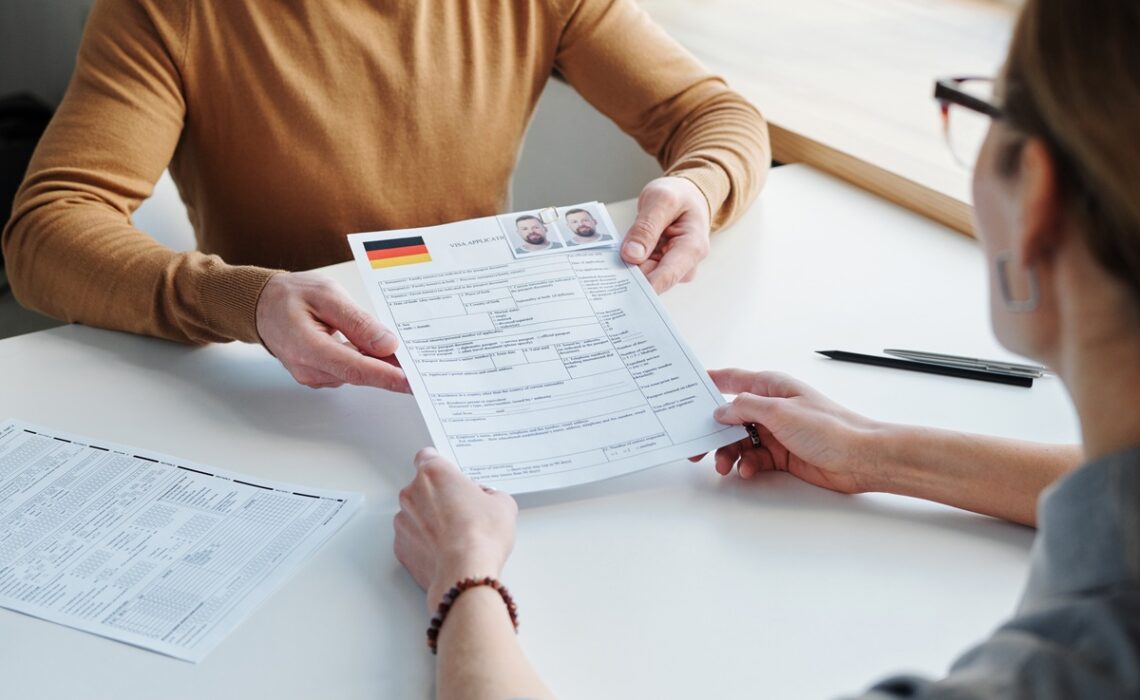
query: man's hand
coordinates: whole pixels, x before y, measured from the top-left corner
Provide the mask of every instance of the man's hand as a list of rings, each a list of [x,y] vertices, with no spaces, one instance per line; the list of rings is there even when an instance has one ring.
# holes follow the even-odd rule
[[[637,219],[626,235],[622,248],[623,259],[640,267],[659,295],[679,282],[688,282],[694,277],[698,263],[707,256],[709,247],[710,221],[709,205],[702,192],[690,180],[680,177],[662,177],[648,183],[639,196]]]
[[[406,378],[393,357],[399,342],[395,334],[385,328],[371,315],[358,306],[339,285],[315,272],[280,273],[271,278],[262,291],[256,310],[257,330],[266,348],[273,353],[299,383],[314,388],[336,387],[345,384],[363,385],[404,392],[410,391]],[[343,343],[334,336],[339,331],[348,341]]]

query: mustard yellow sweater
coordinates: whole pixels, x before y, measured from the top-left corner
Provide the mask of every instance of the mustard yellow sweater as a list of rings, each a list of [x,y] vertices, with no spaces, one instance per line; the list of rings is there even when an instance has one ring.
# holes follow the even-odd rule
[[[631,0],[99,0],[91,12],[71,85],[30,166],[2,238],[10,282],[22,304],[61,319],[191,342],[257,340],[254,310],[261,290],[275,269],[309,269],[350,258],[344,234],[442,223],[500,212],[528,120],[548,78],[556,70],[592,104],[639,142],[669,173],[692,179],[708,198],[716,227],[739,215],[759,190],[769,154],[765,124],[757,111],[662,32]],[[196,252],[175,253],[131,226],[131,216],[168,165],[188,208],[199,246]]]

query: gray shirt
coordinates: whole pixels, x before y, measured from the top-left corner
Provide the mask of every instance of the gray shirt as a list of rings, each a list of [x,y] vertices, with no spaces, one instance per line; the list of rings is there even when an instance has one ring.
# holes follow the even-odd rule
[[[957,659],[944,679],[933,681],[910,677],[894,677],[878,684],[859,699],[864,700],[895,700],[902,697],[923,700],[1032,698],[1036,700],[1111,700],[1121,698],[1140,698],[1140,447],[1092,462],[1061,479],[1045,492],[1038,507],[1039,531],[1033,547],[1028,583],[1016,614],[987,640]]]

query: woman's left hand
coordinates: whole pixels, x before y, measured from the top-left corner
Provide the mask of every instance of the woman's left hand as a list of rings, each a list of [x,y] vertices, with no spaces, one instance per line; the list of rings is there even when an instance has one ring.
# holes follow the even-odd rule
[[[395,535],[394,550],[397,558],[427,592],[427,607],[432,613],[445,592],[458,581],[466,577],[499,576],[513,546],[518,506],[510,495],[479,486],[432,448],[425,448],[415,456],[416,478],[399,493],[400,512],[394,518]]]

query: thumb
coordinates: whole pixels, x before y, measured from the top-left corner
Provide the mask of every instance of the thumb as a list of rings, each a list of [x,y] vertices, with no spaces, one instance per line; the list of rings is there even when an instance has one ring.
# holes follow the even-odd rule
[[[723,424],[732,425],[740,425],[748,423],[753,423],[767,425],[780,410],[783,399],[762,396],[746,393],[740,393],[732,402],[717,407],[714,412],[714,419]]]
[[[320,292],[317,298],[309,301],[323,323],[342,333],[358,350],[374,357],[386,357],[395,353],[399,343],[396,335],[386,328],[373,316],[355,304],[347,294],[338,288]]]
[[[627,233],[622,248],[622,256],[628,263],[637,264],[644,262],[655,248],[664,230],[677,219],[682,210],[681,204],[675,196],[668,192],[657,188],[647,187],[639,200],[637,218]]]

